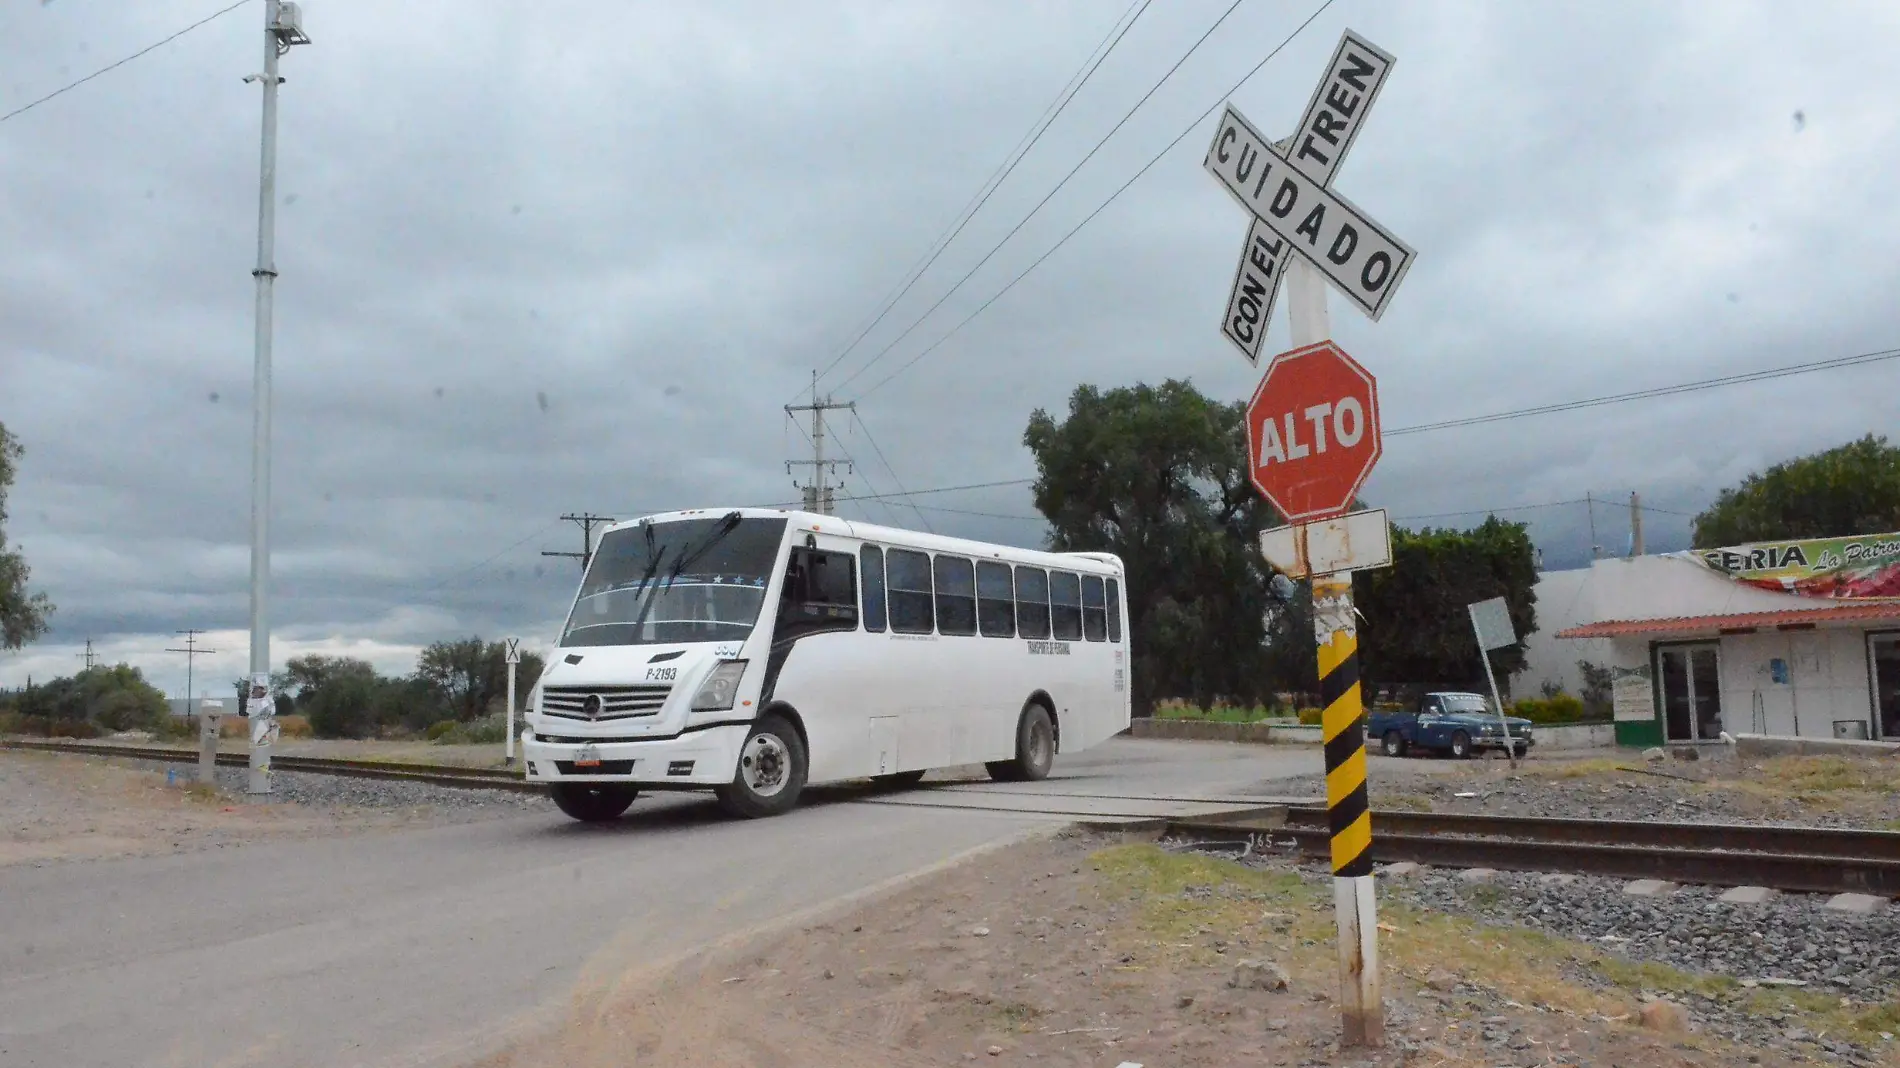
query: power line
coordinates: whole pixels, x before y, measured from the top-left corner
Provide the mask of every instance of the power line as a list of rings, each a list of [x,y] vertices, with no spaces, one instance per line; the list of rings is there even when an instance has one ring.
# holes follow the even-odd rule
[[[4,122],[132,61],[202,26],[251,2],[251,0],[239,0],[234,3],[195,22],[156,42],[113,63],[0,116],[0,122]]]
[[[1148,90],[1089,151],[993,248],[937,301],[889,344],[838,385],[839,390],[876,364],[958,291],[1010,241],[1056,195],[1215,32],[1244,0],[1234,1],[1209,28]]]
[[[1153,0],[1135,0],[1116,22],[1034,124],[966,204],[945,234],[941,234],[909,272],[900,289],[889,296],[875,315],[819,374],[819,379],[828,374],[876,328],[931,267],[1032,149],[1140,17]]]
[[[558,524],[559,520],[553,520],[543,525],[514,543],[497,551],[484,559],[455,572],[431,585],[419,588],[419,592],[432,592],[461,579],[508,553],[514,551]]]
[[[867,440],[871,443],[875,453],[891,476],[899,491],[904,489],[902,482],[869,429],[854,407],[851,413],[858,426],[864,430],[867,436]],[[907,502],[918,515],[919,520],[924,523],[926,529],[934,533],[934,529],[930,527],[928,520],[914,502]]]
[[[895,371],[858,395],[861,400],[892,381],[956,334],[1037,269],[1151,169],[1228,98],[1239,89],[1333,4],[1334,0],[1325,0],[1315,10],[1232,87],[1198,116],[1160,151],[1045,252],[969,315]]]
[[[1900,348],[1895,348],[1707,379],[1698,381],[1490,414],[1385,430],[1382,434],[1387,437],[1501,421],[1697,391],[1724,386],[1791,376],[1816,371],[1884,361],[1900,357]]]

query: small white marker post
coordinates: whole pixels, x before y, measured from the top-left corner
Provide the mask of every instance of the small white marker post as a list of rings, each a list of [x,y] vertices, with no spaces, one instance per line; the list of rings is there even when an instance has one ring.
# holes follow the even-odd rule
[[[520,659],[519,638],[506,638],[506,721],[504,763],[511,766],[514,758],[514,731],[516,699],[516,670]]]

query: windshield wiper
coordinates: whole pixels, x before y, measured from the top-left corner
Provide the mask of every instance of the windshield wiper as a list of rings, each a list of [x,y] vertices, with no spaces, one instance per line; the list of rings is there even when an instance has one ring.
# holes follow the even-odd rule
[[[717,526],[700,546],[694,548],[689,554],[683,549],[673,568],[666,577],[665,585],[668,589],[684,570],[688,566],[702,558],[706,553],[740,524],[742,517],[737,510],[726,514]]]

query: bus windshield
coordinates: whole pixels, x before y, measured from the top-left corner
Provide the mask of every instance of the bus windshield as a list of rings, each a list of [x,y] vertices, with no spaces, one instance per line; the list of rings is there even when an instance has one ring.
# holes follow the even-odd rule
[[[758,619],[787,521],[780,518],[744,518],[732,512],[726,516],[646,524],[607,532],[595,552],[561,639],[561,647],[629,645],[744,640]]]

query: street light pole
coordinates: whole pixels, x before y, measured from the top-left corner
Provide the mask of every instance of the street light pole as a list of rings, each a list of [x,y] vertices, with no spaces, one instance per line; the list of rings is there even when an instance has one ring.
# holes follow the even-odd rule
[[[271,358],[274,267],[274,224],[277,115],[279,57],[292,46],[310,43],[302,31],[300,10],[295,3],[266,0],[264,73],[246,76],[245,81],[263,83],[257,264],[252,274],[256,282],[249,666],[254,688],[261,676],[267,688],[270,663],[268,611],[271,412]],[[251,725],[248,794],[270,794],[269,748],[275,725],[273,704],[268,697],[256,704]]]

